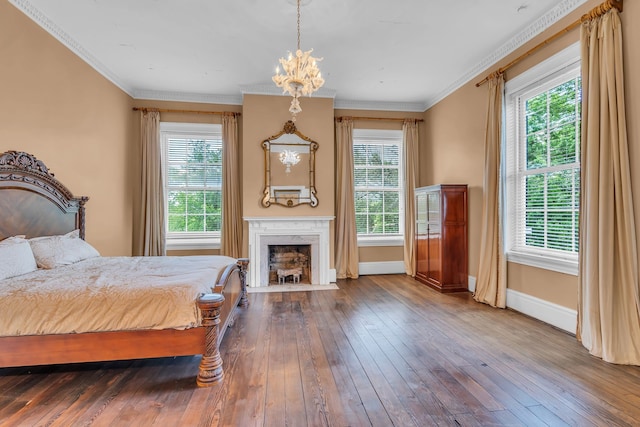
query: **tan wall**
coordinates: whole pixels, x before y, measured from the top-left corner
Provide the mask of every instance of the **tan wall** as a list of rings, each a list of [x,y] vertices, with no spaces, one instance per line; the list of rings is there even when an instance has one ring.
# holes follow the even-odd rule
[[[282,131],[285,123],[292,118],[288,110],[292,98],[279,96],[257,95],[245,95],[243,102],[243,161],[244,165],[243,188],[243,215],[249,217],[274,216],[334,216],[334,145],[333,100],[329,98],[302,98],[301,103],[303,111],[299,114],[295,123],[299,132],[317,142],[319,147],[316,153],[316,185],[318,206],[313,208],[306,204],[290,208],[274,204],[265,209],[261,204],[264,187],[264,152],[261,145],[264,140]]]
[[[484,137],[487,105],[487,85],[475,88],[475,83],[481,80],[490,72],[507,63],[543,40],[562,29],[601,2],[591,0],[527,44],[502,60],[425,112],[426,148],[420,152],[421,164],[427,168],[420,171],[421,185],[462,182],[470,185],[469,216],[469,275],[477,276],[480,242],[482,198],[483,156]],[[640,119],[640,84],[635,77],[640,75],[640,51],[632,41],[640,40],[640,31],[636,23],[640,17],[640,4],[636,2],[624,2],[624,11],[621,15],[623,25],[625,65],[625,84],[632,177],[637,226],[640,231],[640,171]],[[509,288],[573,309],[577,306],[578,277],[521,265],[509,263],[508,282]],[[578,40],[580,31],[575,30],[551,43],[515,66],[506,75],[507,80],[519,74]]]
[[[426,132],[425,150],[420,151],[420,186],[438,184],[468,184],[468,210],[469,268],[469,275],[476,276],[478,267],[482,201],[484,136],[486,108],[486,96],[483,90],[478,90],[470,82],[427,111],[424,116]]]
[[[90,196],[87,206],[87,240],[104,255],[129,255],[131,251],[131,182],[130,163],[133,119],[130,97],[94,70],[6,1],[1,1],[0,9],[0,151],[16,150],[29,152],[45,163],[60,181],[65,184],[74,195]]]
[[[373,263],[378,262],[403,261],[404,257],[404,246],[366,246],[364,247],[358,247],[359,262],[363,263],[366,262]]]

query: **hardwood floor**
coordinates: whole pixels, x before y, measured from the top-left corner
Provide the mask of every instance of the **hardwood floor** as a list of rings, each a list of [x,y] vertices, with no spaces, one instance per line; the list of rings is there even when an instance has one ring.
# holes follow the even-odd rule
[[[199,357],[192,357],[26,368],[0,369],[0,425],[99,426],[371,426],[521,426],[567,425],[586,426],[638,426],[640,421],[640,367],[611,365],[589,355],[573,336],[513,311],[494,309],[474,302],[468,293],[442,295],[404,275],[366,276],[354,281],[339,281],[340,290],[305,292],[249,294],[250,308],[241,310],[235,325],[227,332],[221,348],[226,376],[222,387],[199,389],[194,386]]]

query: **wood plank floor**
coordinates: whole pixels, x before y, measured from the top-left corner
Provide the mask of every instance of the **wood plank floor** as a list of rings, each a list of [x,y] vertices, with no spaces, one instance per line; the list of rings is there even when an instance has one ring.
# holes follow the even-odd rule
[[[512,311],[494,309],[474,302],[468,293],[442,295],[404,275],[365,276],[355,281],[339,281],[340,290],[249,294],[250,307],[241,311],[234,326],[227,333],[221,347],[226,376],[223,386],[200,390],[193,385],[200,358],[186,357],[45,367],[0,369],[0,425],[5,426],[295,426],[562,426],[640,426],[640,368],[607,364],[591,356],[571,335]]]

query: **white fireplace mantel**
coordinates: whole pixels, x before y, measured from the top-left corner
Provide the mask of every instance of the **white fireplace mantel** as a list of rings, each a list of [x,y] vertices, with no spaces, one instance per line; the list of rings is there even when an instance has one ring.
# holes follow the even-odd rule
[[[268,244],[307,244],[311,245],[312,258],[311,265],[312,272],[311,277],[312,284],[324,285],[335,281],[335,270],[330,269],[330,231],[329,223],[336,217],[330,216],[289,216],[285,217],[247,217],[243,219],[249,223],[249,259],[248,285],[252,287],[268,286]]]

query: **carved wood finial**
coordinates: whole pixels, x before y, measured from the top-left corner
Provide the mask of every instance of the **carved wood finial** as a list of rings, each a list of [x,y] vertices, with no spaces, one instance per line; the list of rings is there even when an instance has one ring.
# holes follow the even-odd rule
[[[242,307],[247,307],[249,304],[247,296],[246,277],[249,260],[248,258],[239,258],[236,264],[240,267],[239,272],[241,283],[241,296],[239,305]]]
[[[38,172],[50,176],[55,176],[49,170],[44,163],[31,154],[25,152],[15,151],[11,150],[0,154],[0,166],[10,166],[30,171],[31,172]]]

